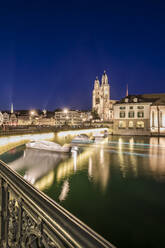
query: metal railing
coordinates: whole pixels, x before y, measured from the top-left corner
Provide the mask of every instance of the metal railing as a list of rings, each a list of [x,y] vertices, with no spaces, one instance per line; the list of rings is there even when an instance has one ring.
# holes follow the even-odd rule
[[[63,208],[43,193],[39,191],[1,161],[0,162],[0,248],[61,248],[66,247],[99,248],[115,248],[111,244]]]

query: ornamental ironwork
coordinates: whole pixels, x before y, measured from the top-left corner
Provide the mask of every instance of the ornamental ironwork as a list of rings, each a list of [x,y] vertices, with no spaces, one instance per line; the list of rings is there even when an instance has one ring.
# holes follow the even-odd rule
[[[0,160],[0,248],[62,248],[66,247],[99,248],[115,248],[111,244],[63,208],[58,204],[43,193],[38,190]]]

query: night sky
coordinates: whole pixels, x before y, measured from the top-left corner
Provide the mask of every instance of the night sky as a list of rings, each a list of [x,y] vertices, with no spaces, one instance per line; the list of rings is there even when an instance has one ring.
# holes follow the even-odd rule
[[[129,86],[129,94],[154,93],[161,93],[165,92],[165,5],[164,1],[132,1],[105,1],[79,0],[73,1],[69,0],[65,1],[34,0],[30,1],[5,0],[0,2],[0,84],[1,88],[0,103],[0,110],[8,109],[12,101],[15,109],[44,108],[53,110],[59,107],[67,107],[77,109],[91,109],[93,83],[97,74],[100,80],[102,74],[105,69],[110,79],[111,89],[111,99],[119,99],[125,96],[126,88],[127,83]]]

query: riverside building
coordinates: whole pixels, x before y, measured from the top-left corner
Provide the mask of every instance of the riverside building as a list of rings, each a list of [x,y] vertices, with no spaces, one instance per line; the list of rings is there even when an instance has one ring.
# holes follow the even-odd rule
[[[160,134],[165,135],[165,94],[144,94],[142,95],[129,95],[117,102],[114,106],[114,116],[113,133],[121,135],[141,135]]]
[[[56,111],[55,114],[54,119],[55,117],[55,126],[61,126],[65,125],[74,126],[82,126],[86,122],[91,120],[92,116],[90,111],[88,112],[84,112],[76,110],[71,110],[65,109],[62,111]]]

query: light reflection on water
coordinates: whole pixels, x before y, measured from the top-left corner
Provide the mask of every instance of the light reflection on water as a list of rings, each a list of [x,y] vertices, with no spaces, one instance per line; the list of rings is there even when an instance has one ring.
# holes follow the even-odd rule
[[[67,154],[63,154],[55,153],[47,151],[41,151],[33,149],[26,149],[23,151],[23,155],[12,162],[9,162],[8,165],[16,171],[23,171],[23,176],[25,179],[33,184],[39,179],[55,168],[55,166],[61,162],[62,160],[66,160],[69,156]]]
[[[8,153],[0,158],[6,161],[13,158],[12,162],[8,163],[12,168],[18,171],[38,188],[43,191],[94,229],[106,238],[119,247],[133,248],[140,247],[165,247],[165,243],[163,233],[159,230],[163,230],[165,221],[164,213],[165,205],[164,193],[165,189],[165,138],[150,138],[138,137],[134,138],[128,137],[117,137],[113,136],[101,144],[94,145],[80,146],[81,152],[66,156],[52,152],[32,150],[23,148],[21,154],[19,149],[15,151],[15,157],[13,153]],[[64,143],[71,138],[66,137],[58,141]]]

